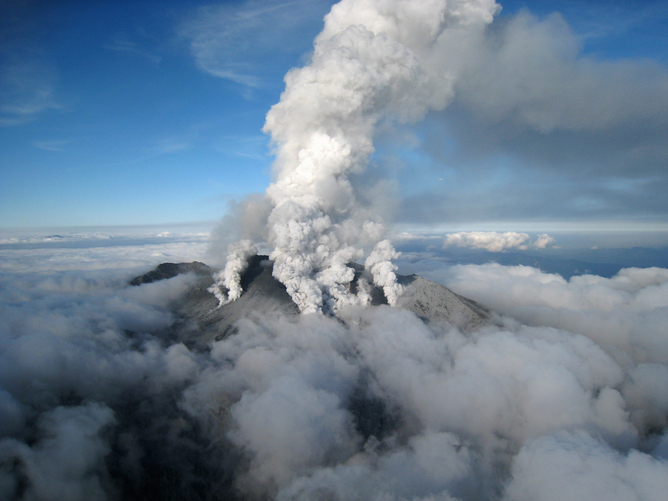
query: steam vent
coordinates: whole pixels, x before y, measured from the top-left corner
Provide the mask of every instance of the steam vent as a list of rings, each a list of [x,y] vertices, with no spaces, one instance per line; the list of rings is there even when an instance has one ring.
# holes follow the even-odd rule
[[[272,276],[273,263],[266,256],[256,255],[249,260],[248,266],[241,277],[242,295],[235,301],[220,306],[217,298],[208,290],[213,283],[213,269],[202,263],[163,263],[154,270],[133,279],[131,285],[139,285],[173,277],[183,273],[194,273],[200,277],[176,308],[179,324],[176,329],[178,340],[191,347],[203,349],[211,342],[220,340],[236,332],[235,323],[243,318],[259,318],[269,314],[298,315],[300,311],[288,294],[284,285]],[[398,283],[405,287],[396,307],[411,311],[426,322],[446,322],[454,325],[466,332],[476,329],[485,324],[489,317],[487,311],[476,302],[456,294],[447,288],[416,275],[397,275]],[[365,278],[371,282],[368,272],[359,264],[350,264],[355,270],[355,277],[350,286],[354,289],[360,279]],[[371,306],[387,305],[387,301],[380,287],[373,287]]]

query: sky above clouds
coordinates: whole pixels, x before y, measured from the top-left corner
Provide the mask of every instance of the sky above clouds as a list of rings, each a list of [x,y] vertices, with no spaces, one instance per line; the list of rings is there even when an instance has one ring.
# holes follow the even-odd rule
[[[38,2],[4,3],[0,31],[0,228],[178,223],[219,219],[228,209],[228,203],[265,190],[271,179],[271,149],[262,130],[266,114],[284,89],[283,77],[290,68],[304,65],[332,1],[295,1],[283,2]],[[386,179],[386,190],[397,196],[387,204],[387,217],[402,228],[547,232],[557,227],[664,230],[668,207],[668,75],[666,47],[668,9],[663,2],[554,1],[500,2],[503,8],[481,38],[467,45],[463,55],[453,48],[443,55],[457,61],[453,101],[442,111],[432,112],[419,124],[386,126],[377,133],[371,165],[358,181]]]

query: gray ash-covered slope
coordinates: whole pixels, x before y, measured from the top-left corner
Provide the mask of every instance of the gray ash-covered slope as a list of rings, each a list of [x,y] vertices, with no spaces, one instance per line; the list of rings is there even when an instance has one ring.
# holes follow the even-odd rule
[[[299,313],[297,306],[289,296],[284,285],[272,277],[272,266],[265,256],[253,256],[249,261],[249,265],[241,277],[241,285],[244,292],[238,300],[219,307],[218,299],[207,289],[214,283],[211,272],[208,276],[201,278],[187,294],[177,309],[177,313],[181,319],[180,334],[181,340],[188,345],[203,347],[213,340],[221,339],[235,332],[235,323],[243,317],[256,318],[273,313],[282,313],[288,315],[295,315]]]
[[[474,301],[459,295],[445,287],[416,275],[406,276],[398,275],[399,283],[405,286],[405,291],[399,299],[398,306],[411,311],[426,321],[447,321],[467,331],[472,330],[484,324],[489,318],[488,311]]]
[[[200,277],[195,284],[187,293],[176,309],[179,320],[176,331],[180,340],[189,345],[203,348],[212,341],[221,339],[236,331],[235,323],[242,318],[257,318],[271,314],[296,315],[300,312],[282,284],[272,276],[272,263],[267,256],[257,256],[251,257],[248,267],[241,277],[243,295],[234,302],[218,307],[218,301],[208,289],[213,283],[213,270],[202,263],[164,263],[155,270],[134,279],[131,283],[137,285],[175,276],[180,273],[195,273]],[[473,301],[458,295],[445,287],[415,275],[408,276],[398,275],[398,281],[406,288],[398,303],[398,307],[411,311],[427,322],[446,321],[468,331],[483,325],[489,316],[485,309]],[[381,289],[374,287],[372,291],[372,306],[388,304]],[[361,265],[352,264],[356,272],[352,287],[356,288],[358,280],[363,277],[372,282],[371,277]]]

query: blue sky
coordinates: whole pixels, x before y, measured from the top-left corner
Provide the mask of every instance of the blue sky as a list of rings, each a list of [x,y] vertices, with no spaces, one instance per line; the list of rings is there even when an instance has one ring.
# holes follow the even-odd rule
[[[265,189],[270,181],[271,157],[267,138],[261,131],[267,110],[280,99],[285,72],[304,63],[332,2],[295,0],[287,2],[49,2],[29,1],[2,5],[0,44],[0,228],[159,224],[216,220],[226,212],[229,202]],[[502,12],[488,30],[488,44],[472,57],[469,79],[463,81],[455,99],[444,111],[431,113],[422,123],[380,132],[368,176],[388,177],[398,190],[393,220],[401,227],[548,231],[555,228],[668,229],[668,6],[663,2],[557,1],[502,2]],[[540,63],[559,73],[555,81]]]

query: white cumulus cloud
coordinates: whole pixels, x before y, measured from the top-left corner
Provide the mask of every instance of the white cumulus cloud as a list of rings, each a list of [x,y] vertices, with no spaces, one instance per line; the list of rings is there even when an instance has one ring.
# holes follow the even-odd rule
[[[543,249],[554,243],[554,239],[546,234],[539,235],[534,242],[530,242],[530,237],[527,233],[509,232],[499,233],[494,231],[490,232],[475,231],[471,232],[459,232],[446,235],[443,244],[444,248],[455,246],[456,247],[465,247],[486,250],[490,252],[502,252],[511,249],[526,250],[530,247],[539,249]]]

